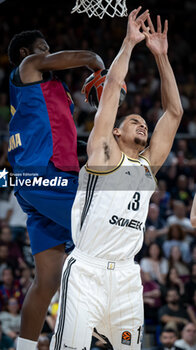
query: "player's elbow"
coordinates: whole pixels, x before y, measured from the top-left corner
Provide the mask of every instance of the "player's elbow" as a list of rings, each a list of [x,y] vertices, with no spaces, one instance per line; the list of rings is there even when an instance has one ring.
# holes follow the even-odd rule
[[[180,118],[181,119],[183,115],[184,111],[182,106],[181,103],[179,107],[178,105],[177,112],[178,118]]]
[[[86,56],[87,62],[87,66],[94,71],[101,70],[99,69],[104,69],[105,67],[104,63],[100,56],[95,53],[90,51],[86,51],[85,53],[87,57]]]
[[[181,104],[177,104],[179,105],[174,106],[171,108],[171,112],[174,118],[179,119],[177,120],[181,120],[182,117],[184,112]]]

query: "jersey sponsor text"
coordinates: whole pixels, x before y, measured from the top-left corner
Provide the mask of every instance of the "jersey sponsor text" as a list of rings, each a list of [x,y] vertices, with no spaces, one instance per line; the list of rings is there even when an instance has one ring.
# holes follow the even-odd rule
[[[141,232],[142,228],[143,222],[131,219],[132,220],[121,217],[120,218],[116,215],[113,215],[111,219],[110,218],[109,223],[113,225],[122,226],[122,227],[124,226],[128,227],[138,230],[140,230]]]

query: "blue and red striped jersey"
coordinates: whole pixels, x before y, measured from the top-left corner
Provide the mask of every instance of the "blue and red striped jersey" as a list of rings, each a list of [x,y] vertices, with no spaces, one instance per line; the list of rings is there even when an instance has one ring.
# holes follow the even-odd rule
[[[8,159],[13,168],[14,172],[18,172],[35,171],[42,175],[50,160],[52,161],[56,168],[67,172],[72,171],[79,172],[79,166],[77,156],[77,133],[73,118],[73,103],[67,86],[57,78],[51,77],[48,80],[29,84],[19,84],[14,81],[15,69],[10,76],[10,100],[12,117],[9,126],[10,137],[8,153]]]

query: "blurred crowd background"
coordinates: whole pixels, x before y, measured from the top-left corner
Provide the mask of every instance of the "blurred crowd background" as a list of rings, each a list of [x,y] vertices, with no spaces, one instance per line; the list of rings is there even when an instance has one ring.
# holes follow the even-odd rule
[[[136,258],[141,266],[141,273],[144,289],[145,325],[143,349],[165,349],[160,345],[160,339],[164,345],[164,336],[169,335],[176,347],[184,350],[196,349],[196,230],[192,228],[190,221],[190,211],[196,188],[196,49],[195,41],[196,25],[196,0],[161,0],[131,1],[127,0],[128,9],[131,10],[141,4],[145,9],[149,8],[153,21],[156,21],[156,15],[160,14],[163,19],[169,19],[169,57],[176,77],[184,111],[183,119],[178,131],[171,153],[157,177],[158,185],[150,203],[143,248]],[[26,29],[38,29],[42,31],[51,48],[51,52],[62,50],[86,49],[94,51],[100,55],[108,68],[119,49],[126,30],[127,19],[105,17],[102,21],[96,18],[89,19],[86,15],[70,14],[75,1],[65,1],[45,2],[39,1],[27,2],[15,0],[8,0],[0,4],[0,169],[11,169],[7,159],[8,137],[8,124],[10,119],[9,102],[9,74],[11,70],[7,55],[7,48],[10,40],[14,34]],[[26,217],[18,205],[11,188],[0,189],[0,350],[14,348],[19,330],[21,305],[34,275],[34,265],[26,225]],[[131,113],[141,114],[146,120],[151,134],[162,113],[160,93],[160,80],[154,59],[143,42],[134,49],[126,81],[128,94],[117,115],[122,116]],[[74,115],[79,140],[86,141],[93,124],[95,110],[88,104],[84,102],[84,97],[80,92],[85,79],[91,72],[86,68],[56,72],[69,86],[75,105]],[[51,336],[54,329],[59,297],[57,292],[51,303],[39,343],[38,349],[48,350]],[[85,149],[79,145],[78,152],[82,165],[85,161]],[[104,348],[94,340],[92,346],[93,350]]]

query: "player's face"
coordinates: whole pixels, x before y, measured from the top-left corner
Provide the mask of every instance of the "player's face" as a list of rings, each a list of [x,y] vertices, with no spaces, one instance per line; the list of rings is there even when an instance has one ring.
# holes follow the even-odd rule
[[[44,53],[48,54],[50,49],[47,43],[44,39],[40,38],[36,39],[33,45],[32,53],[35,54],[39,54]]]
[[[124,121],[121,127],[123,132],[122,135],[137,144],[143,146],[141,147],[145,147],[147,142],[148,136],[148,129],[147,125],[145,121],[141,116],[137,115],[129,115]]]
[[[50,49],[47,43],[44,39],[40,38],[37,38],[32,45],[32,46],[27,48],[23,47],[20,50],[20,61],[21,61],[26,57],[33,54],[39,54],[43,53],[48,54],[50,53],[49,50]]]

